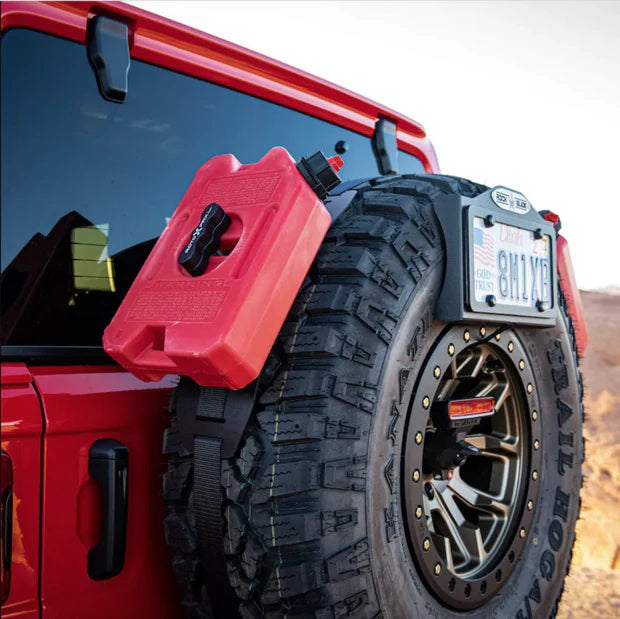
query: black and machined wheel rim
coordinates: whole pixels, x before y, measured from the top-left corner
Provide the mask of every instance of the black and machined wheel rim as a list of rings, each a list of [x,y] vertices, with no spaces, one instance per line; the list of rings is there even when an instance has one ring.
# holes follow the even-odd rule
[[[528,540],[537,503],[541,471],[541,449],[540,406],[536,386],[528,358],[515,332],[509,329],[488,329],[484,326],[461,326],[448,329],[438,340],[424,363],[410,404],[402,464],[403,508],[410,551],[429,588],[442,603],[456,609],[467,610],[483,606],[509,579]],[[463,427],[449,428],[436,411],[445,409],[448,401],[493,397],[496,413]]]

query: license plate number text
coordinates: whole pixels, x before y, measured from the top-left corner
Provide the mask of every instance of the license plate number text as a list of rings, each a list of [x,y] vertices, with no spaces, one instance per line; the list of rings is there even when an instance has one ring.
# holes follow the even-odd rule
[[[533,231],[502,223],[496,223],[488,228],[483,217],[473,217],[473,250],[471,254],[473,262],[473,295],[476,302],[534,309],[549,309],[552,297],[551,256],[551,238],[545,234],[538,239]]]

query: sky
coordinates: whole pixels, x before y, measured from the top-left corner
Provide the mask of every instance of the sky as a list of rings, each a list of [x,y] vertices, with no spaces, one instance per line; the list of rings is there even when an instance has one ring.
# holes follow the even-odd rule
[[[237,2],[131,2],[129,3],[249,48],[309,72],[375,100],[422,123],[436,149],[442,171],[491,185],[503,185],[523,192],[537,210],[549,209],[561,215],[564,235],[568,239],[579,286],[585,290],[620,286],[620,123],[620,2],[424,2],[331,2]]]

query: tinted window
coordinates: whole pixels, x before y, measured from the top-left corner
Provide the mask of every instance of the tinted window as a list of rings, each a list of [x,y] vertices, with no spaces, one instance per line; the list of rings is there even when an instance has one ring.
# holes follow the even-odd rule
[[[84,46],[36,32],[18,29],[7,32],[2,39],[1,229],[2,291],[2,344],[99,345],[102,332],[193,177],[195,170],[213,155],[232,152],[243,163],[258,161],[271,146],[283,145],[295,159],[319,149],[330,155],[339,139],[349,144],[341,177],[356,178],[378,173],[368,138],[295,111],[226,88],[134,60],[129,71],[129,93],[124,105],[108,102],[101,97]],[[423,171],[419,160],[409,156],[401,158],[405,171]]]
[[[398,155],[398,172],[401,174],[420,174],[425,173],[424,167],[418,158],[408,153],[399,150]]]

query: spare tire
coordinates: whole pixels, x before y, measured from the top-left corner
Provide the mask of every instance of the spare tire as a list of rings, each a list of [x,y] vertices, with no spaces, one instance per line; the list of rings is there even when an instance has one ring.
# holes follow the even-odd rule
[[[193,453],[180,446],[174,397],[172,426],[166,433],[164,449],[170,460],[163,490],[169,506],[166,529],[176,575],[185,590],[184,603],[192,616],[209,616],[212,600],[215,616],[230,617],[237,602],[241,617],[458,617],[473,611],[490,617],[554,615],[570,561],[578,514],[582,456],[582,390],[573,330],[560,290],[561,314],[555,327],[532,328],[485,324],[445,324],[433,318],[444,271],[443,238],[431,204],[441,193],[475,197],[487,187],[448,176],[388,176],[359,186],[351,204],[331,228],[274,347],[269,364],[277,369],[261,392],[236,456],[223,462],[221,480],[224,550],[229,591],[210,589],[197,548],[193,499]],[[496,411],[455,436],[433,413],[449,400],[493,397]]]

